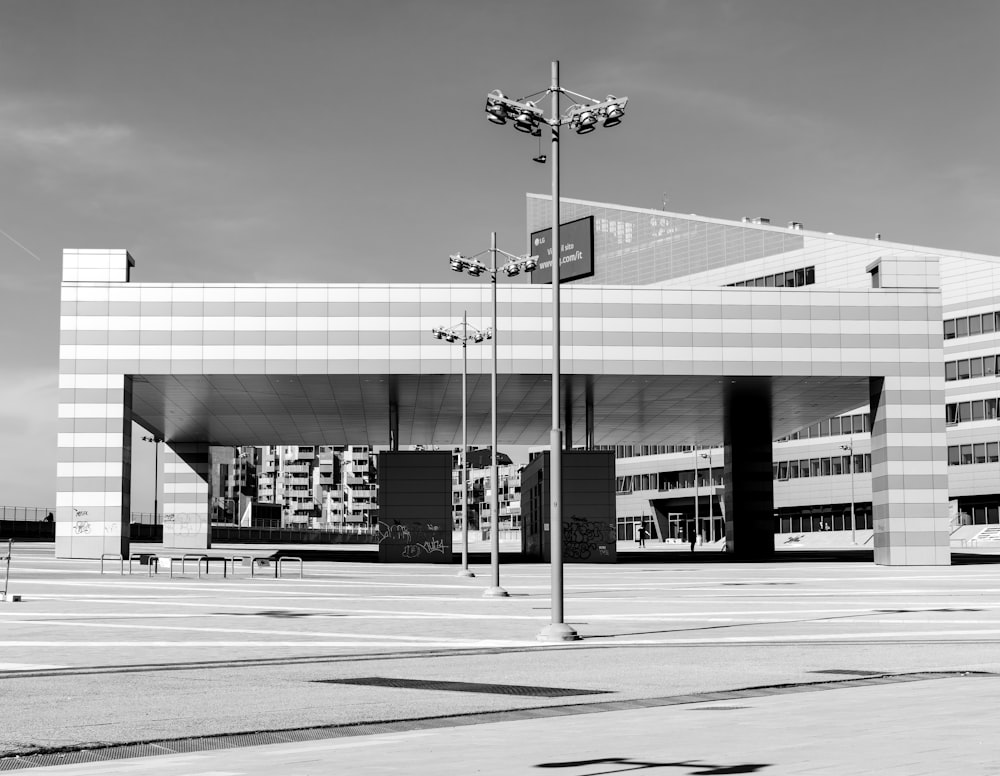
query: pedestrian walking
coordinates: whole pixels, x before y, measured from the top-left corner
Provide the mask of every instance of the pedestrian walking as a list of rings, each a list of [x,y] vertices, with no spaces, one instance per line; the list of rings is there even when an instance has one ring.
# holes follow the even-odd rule
[[[692,530],[690,534],[690,539],[691,551],[694,553],[697,540],[697,532]]]
[[[645,547],[646,532],[644,527],[642,523],[636,523],[636,539],[640,547]]]

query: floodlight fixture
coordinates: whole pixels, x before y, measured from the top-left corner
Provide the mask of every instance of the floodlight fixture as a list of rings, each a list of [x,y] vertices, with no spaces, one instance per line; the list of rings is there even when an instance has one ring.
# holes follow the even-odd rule
[[[587,134],[594,131],[598,120],[598,116],[590,106],[581,106],[571,111],[570,126],[579,134]]]
[[[625,106],[628,98],[624,98],[620,101],[612,95],[608,95],[606,101],[607,105],[602,112],[604,116],[603,127],[610,127],[616,126],[621,123],[621,120],[624,115]]]
[[[536,133],[540,136],[540,129],[539,124],[544,118],[542,112],[530,101],[526,101],[522,106],[514,120],[514,127],[519,131],[529,134],[535,135]]]

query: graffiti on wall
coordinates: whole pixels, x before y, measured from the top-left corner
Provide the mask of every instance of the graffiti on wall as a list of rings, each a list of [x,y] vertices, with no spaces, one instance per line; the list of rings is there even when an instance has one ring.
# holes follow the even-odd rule
[[[572,515],[567,519],[563,520],[563,557],[568,560],[587,560],[593,557],[606,557],[610,555],[609,547],[614,547],[616,540],[616,529],[613,523],[605,520],[590,520]]]

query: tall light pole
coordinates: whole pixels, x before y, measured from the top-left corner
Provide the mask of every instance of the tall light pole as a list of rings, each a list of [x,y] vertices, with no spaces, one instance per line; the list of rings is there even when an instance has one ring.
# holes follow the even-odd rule
[[[710,448],[707,453],[701,453],[701,458],[706,458],[709,463],[709,518],[710,524],[709,537],[709,541],[713,543],[715,539],[714,522],[714,504],[713,506],[715,488],[714,484],[712,464],[712,451]]]
[[[550,555],[551,577],[551,622],[537,636],[543,641],[571,641],[579,639],[577,632],[563,620],[562,496],[562,438],[560,396],[561,371],[560,358],[560,189],[559,129],[566,124],[580,135],[594,131],[600,119],[606,128],[621,124],[628,98],[617,98],[610,94],[603,102],[562,88],[559,82],[559,61],[552,61],[551,86],[547,89],[513,101],[497,89],[487,95],[486,112],[491,123],[503,125],[510,119],[517,130],[536,137],[541,137],[541,125],[546,124],[550,128],[552,169],[552,229],[550,247],[552,274],[552,426],[550,434]],[[546,117],[535,101],[547,95],[551,96],[551,115]],[[566,95],[572,104],[565,113],[561,112],[560,95]]]
[[[846,445],[840,445],[841,449],[849,452],[851,491],[851,522],[852,544],[856,544],[855,500],[855,464],[853,448],[853,436]]]
[[[468,453],[467,434],[467,345],[470,340],[479,344],[485,339],[492,338],[492,333],[488,330],[484,332],[469,325],[467,321],[467,314],[463,310],[463,318],[461,323],[448,328],[439,327],[431,330],[436,339],[443,339],[450,343],[461,342],[463,362],[462,381],[462,448],[461,452],[462,504],[462,565],[457,575],[461,577],[473,577],[476,575],[468,568],[468,474],[467,457]]]
[[[158,457],[159,445],[164,440],[154,435],[150,436],[142,435],[140,439],[154,444],[154,508],[153,512],[154,516],[154,524],[159,524],[158,509],[158,488],[159,468]]]
[[[484,591],[484,597],[507,597],[509,593],[500,586],[499,567],[499,506],[497,404],[497,360],[498,322],[497,287],[497,253],[502,254],[509,260],[498,270],[513,278],[522,271],[531,272],[537,268],[537,258],[533,256],[516,256],[496,248],[496,232],[492,232],[490,249],[491,261],[489,268],[476,258],[487,251],[467,257],[459,253],[449,257],[452,270],[459,272],[466,272],[476,278],[486,272],[491,281],[492,316],[491,399],[491,586]]]

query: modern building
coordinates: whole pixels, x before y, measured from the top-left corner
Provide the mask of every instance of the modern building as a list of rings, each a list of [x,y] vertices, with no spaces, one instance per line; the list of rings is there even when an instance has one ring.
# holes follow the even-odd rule
[[[890,256],[915,285],[935,286],[940,271],[942,364],[914,370],[922,377],[944,375],[933,415],[910,411],[896,421],[935,435],[939,420],[944,422],[944,438],[932,443],[947,450],[947,494],[952,503],[951,531],[962,523],[1000,524],[1000,433],[997,404],[1000,393],[1000,257],[811,231],[794,221],[780,227],[761,217],[733,221],[583,201],[563,200],[563,221],[594,217],[594,275],[573,282],[580,285],[639,285],[664,288],[752,288],[761,297],[822,289],[841,292],[832,302],[844,317],[853,316],[852,295],[888,283],[879,274],[879,261]],[[821,417],[773,440],[772,459],[775,533],[852,529],[852,506],[858,545],[871,541],[876,518],[872,503],[873,463],[870,405],[868,401],[828,417]],[[635,524],[643,521],[654,537],[686,539],[696,522],[701,541],[723,538],[727,460],[721,438],[705,434],[684,445],[617,445],[618,539],[632,539]],[[869,330],[869,322],[853,321],[836,330],[813,310],[802,309],[795,323],[772,324],[772,340],[794,348],[807,337],[847,363],[853,356],[849,334]],[[870,333],[873,353],[901,352],[923,336],[922,314],[901,309],[898,333]],[[768,326],[753,319],[749,332],[737,332],[722,316],[711,334],[676,333],[676,344],[686,343],[702,352],[713,352]],[[899,471],[874,472],[874,477],[935,476],[924,445],[908,451]],[[532,232],[548,227],[549,198],[528,195],[528,223]],[[906,498],[918,498],[918,487]]]
[[[876,563],[887,564],[949,563],[948,465],[944,407],[945,361],[946,348],[970,348],[971,336],[942,341],[942,320],[984,312],[993,277],[989,258],[757,223],[735,222],[566,200],[560,262],[567,265],[561,320],[565,446],[668,445],[678,448],[714,445],[712,466],[724,484],[720,505],[728,547],[737,557],[758,558],[772,554],[776,507],[783,503],[774,479],[775,441],[869,405],[868,447],[853,454],[871,455],[870,495]],[[498,338],[498,420],[500,445],[544,445],[550,433],[551,289],[542,282],[500,284],[495,317],[488,285],[132,283],[133,258],[124,250],[66,250],[63,263],[56,536],[60,557],[98,557],[105,552],[127,552],[132,419],[163,440],[164,542],[181,548],[209,545],[208,447],[212,445],[362,444],[395,450],[416,445],[454,447],[461,440],[462,354],[427,335],[435,324],[466,312],[474,324],[494,325]],[[489,348],[468,350],[470,445],[487,445],[491,397]],[[549,203],[545,197],[528,196],[528,232],[547,226]],[[789,441],[799,461],[813,463],[809,437]],[[968,378],[947,383],[984,388],[969,364]],[[939,268],[952,290],[944,313]],[[971,419],[981,398],[966,392]],[[644,509],[660,507],[632,491]],[[960,423],[963,434],[986,422]]]

